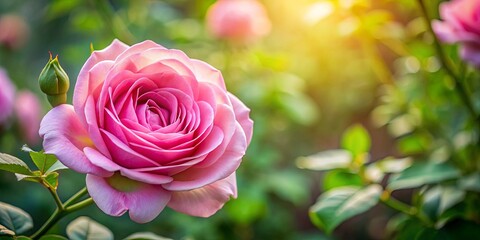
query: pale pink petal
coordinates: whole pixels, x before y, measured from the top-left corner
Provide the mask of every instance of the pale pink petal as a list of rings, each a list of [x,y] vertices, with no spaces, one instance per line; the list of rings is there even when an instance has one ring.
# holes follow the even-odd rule
[[[68,167],[78,172],[85,173],[90,173],[98,175],[107,176],[110,174],[103,169],[94,165],[87,159],[82,150],[86,147],[94,147],[92,142],[88,134],[74,112],[73,106],[64,104],[50,110],[42,120],[39,132],[44,139],[43,144],[46,153],[55,154],[62,163]]]
[[[245,133],[247,141],[247,146],[251,141],[251,140],[253,132],[253,121],[249,118],[250,109],[243,104],[237,97],[232,94],[229,93],[230,100],[232,104],[235,114],[236,120],[239,122],[243,129]]]
[[[171,192],[165,190],[159,185],[147,185],[138,191],[134,192],[129,192],[125,193],[126,203],[129,209],[129,215],[132,220],[139,223],[144,223],[149,222],[156,218],[162,211],[170,200],[171,198]]]
[[[84,124],[84,116],[83,109],[88,96],[96,88],[105,81],[105,78],[99,77],[95,77],[93,78],[89,77],[90,71],[94,66],[103,61],[112,61],[116,59],[121,53],[128,49],[128,45],[125,44],[116,39],[108,46],[104,50],[94,51],[88,59],[80,71],[77,80],[74,91],[73,104],[75,106],[75,110],[79,115]]]
[[[91,163],[107,171],[112,172],[119,171],[122,167],[115,163],[104,155],[95,149],[89,147],[85,147],[83,150],[84,153]]]
[[[129,215],[132,220],[139,223],[145,223],[151,221],[160,214],[170,199],[171,197],[171,193],[165,190],[159,185],[151,185],[142,183],[134,190],[127,192],[123,192],[114,188],[108,183],[107,179],[88,174],[86,179],[88,192],[98,207],[108,215],[117,216],[123,215],[127,211],[129,211]]]
[[[184,213],[189,215],[203,217],[208,217],[212,215],[222,208],[223,206],[231,197],[236,198],[237,196],[236,177],[234,172],[229,177],[200,188],[188,191],[173,192],[172,197],[168,205],[168,206],[176,211]]]
[[[89,194],[93,199],[97,206],[104,212],[109,215],[114,216],[120,216],[124,214],[128,209],[125,197],[123,192],[120,192],[112,187],[108,183],[104,178],[89,174],[87,174],[86,179],[86,184]]]
[[[195,75],[198,81],[203,82],[209,82],[214,84],[219,87],[225,91],[226,91],[226,88],[224,80],[220,71],[216,69],[210,65],[202,61],[194,59],[191,59],[192,65],[193,63],[194,71]]]

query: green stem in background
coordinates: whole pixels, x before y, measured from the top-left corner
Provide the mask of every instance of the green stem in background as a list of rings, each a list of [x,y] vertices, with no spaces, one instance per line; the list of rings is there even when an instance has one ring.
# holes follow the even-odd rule
[[[32,235],[30,237],[33,239],[39,239],[43,235],[50,230],[50,228],[56,224],[60,219],[69,214],[76,211],[86,207],[92,204],[94,199],[88,198],[80,202],[73,204],[73,202],[77,200],[87,193],[86,188],[83,188],[63,204],[60,201],[60,205],[43,225],[43,226]]]
[[[438,39],[433,29],[431,24],[431,20],[427,11],[427,9],[423,0],[418,0],[419,5],[429,31],[432,35],[436,52],[441,63],[448,75],[454,80],[456,92],[458,93],[460,98],[466,107],[474,122],[478,121],[479,119],[471,99],[466,88],[463,84],[459,76],[455,72],[452,65],[448,60]],[[479,131],[478,135],[480,136],[480,120],[477,126]]]
[[[119,38],[122,41],[130,45],[136,42],[134,37],[120,17],[117,15],[110,5],[108,1],[102,0],[92,0],[93,6],[94,6],[106,25],[106,28],[110,29],[115,37]]]
[[[407,215],[418,219],[422,222],[428,226],[433,226],[433,224],[431,220],[421,211],[420,211],[415,207],[406,204],[392,197],[391,196],[390,192],[386,191],[384,191],[380,198],[381,202],[393,209],[394,209]]]

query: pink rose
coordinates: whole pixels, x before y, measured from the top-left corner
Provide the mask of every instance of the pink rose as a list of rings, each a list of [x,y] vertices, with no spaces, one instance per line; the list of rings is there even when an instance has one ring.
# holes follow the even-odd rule
[[[461,43],[460,54],[462,58],[480,68],[480,1],[476,0],[453,0],[451,1],[442,3],[440,6],[440,14],[443,19],[443,21],[434,20],[432,24],[434,30],[439,39],[448,43]]]
[[[41,113],[42,108],[38,99],[36,95],[29,91],[21,91],[17,93],[17,94],[14,106],[15,112],[16,117],[19,124],[24,137],[28,144],[34,145],[39,143],[40,139],[38,135],[39,127],[40,127]]]
[[[230,197],[236,197],[237,193],[235,173],[251,139],[253,123],[249,116],[249,109],[238,99],[227,91],[221,73],[207,63],[190,58],[181,51],[165,48],[151,41],[146,41],[129,46],[115,39],[107,48],[93,53],[80,71],[74,91],[73,106],[64,104],[56,107],[47,113],[41,123],[40,133],[44,140],[45,152],[55,154],[65,165],[76,171],[87,174],[86,181],[89,193],[100,209],[109,215],[118,216],[128,211],[131,219],[141,223],[151,221],[167,206],[177,211],[195,216],[207,217],[219,210]]]
[[[11,82],[7,74],[4,70],[0,68],[0,125],[3,125],[11,114],[12,114],[13,109],[13,105],[15,93],[15,87]]]
[[[263,5],[255,0],[219,0],[210,7],[207,13],[207,26],[214,36],[236,42],[248,42],[268,34],[271,26],[270,22]]]

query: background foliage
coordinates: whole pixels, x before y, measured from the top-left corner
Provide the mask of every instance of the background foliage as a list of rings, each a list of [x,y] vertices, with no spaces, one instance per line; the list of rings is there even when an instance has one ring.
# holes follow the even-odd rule
[[[148,38],[167,47],[181,49],[190,57],[204,60],[222,71],[228,88],[252,109],[251,116],[255,123],[253,140],[238,172],[239,196],[211,218],[201,219],[166,210],[154,221],[145,225],[135,224],[125,216],[118,218],[108,217],[93,206],[67,217],[54,230],[64,235],[67,223],[78,216],[85,215],[106,226],[120,239],[138,231],[148,231],[174,239],[316,239],[322,238],[355,239],[389,239],[395,236],[400,239],[454,237],[451,233],[478,234],[479,213],[479,175],[478,120],[472,121],[455,91],[455,84],[443,69],[432,45],[433,41],[416,0],[262,0],[272,22],[272,33],[260,41],[245,45],[232,44],[211,37],[205,26],[205,13],[214,0],[119,1],[43,0],[8,1],[0,1],[0,15],[13,14],[21,16],[30,28],[24,45],[18,49],[0,48],[0,66],[6,69],[18,88],[40,93],[37,84],[38,75],[48,59],[48,50],[57,55],[73,82],[90,52],[90,42],[96,50],[105,47],[115,38],[131,44]],[[1,172],[0,177],[0,201],[20,207],[32,215],[35,226],[40,226],[54,209],[53,201],[45,189],[27,182],[16,182],[14,175]],[[477,108],[479,104],[479,74],[458,59],[456,46],[444,46],[448,56],[456,66]],[[2,131],[0,150],[27,159],[27,154],[19,150],[23,144],[13,122],[10,127]],[[84,176],[68,171],[61,171],[59,189],[60,197],[65,199],[84,185]],[[438,18],[438,0],[428,1],[427,11],[431,17]],[[390,194],[399,200],[390,203]],[[40,151],[41,145],[29,146]],[[41,98],[47,111],[46,98]],[[382,202],[396,210],[377,203]]]

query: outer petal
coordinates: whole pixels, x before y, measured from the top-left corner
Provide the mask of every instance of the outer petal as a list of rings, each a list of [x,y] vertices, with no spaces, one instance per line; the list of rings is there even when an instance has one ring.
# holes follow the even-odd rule
[[[73,101],[73,105],[75,106],[75,110],[81,117],[81,121],[83,121],[84,117],[83,109],[88,96],[99,84],[103,83],[105,79],[97,78],[89,78],[89,72],[94,66],[100,62],[108,60],[115,60],[120,54],[126,50],[129,46],[116,39],[109,45],[109,46],[102,50],[98,51],[94,51],[88,59],[80,71],[75,87]]]
[[[92,147],[92,142],[83,126],[77,117],[71,105],[64,104],[51,109],[41,121],[39,133],[44,138],[43,145],[46,153],[55,154],[61,162],[70,168],[78,172],[85,173],[90,173],[103,176],[111,175],[110,173],[94,165],[87,159],[82,150],[86,147]]]
[[[214,84],[218,86],[222,89],[226,91],[226,88],[225,83],[220,71],[216,69],[212,66],[202,61],[194,59],[191,59],[194,68],[194,72],[199,82],[209,82]]]
[[[132,220],[139,223],[144,223],[149,222],[159,215],[171,198],[171,193],[165,190],[159,185],[142,184],[138,189],[130,192],[122,192],[116,189],[109,184],[106,178],[98,177],[97,176],[88,174],[86,180],[88,192],[98,207],[108,215],[117,216],[123,215],[127,211],[129,211],[129,215]]]
[[[477,45],[473,44],[464,44],[460,49],[460,54],[462,58],[470,62],[477,67],[480,67],[480,44]]]
[[[237,97],[230,93],[229,92],[229,97],[231,102],[234,109],[236,120],[239,122],[245,133],[247,141],[247,146],[250,142],[252,137],[253,131],[253,121],[249,118],[250,109],[243,104]]]
[[[178,192],[174,192],[168,206],[175,210],[189,215],[203,217],[209,217],[218,211],[231,197],[236,198],[237,196],[236,177],[234,172],[228,177],[206,186],[194,190]]]

